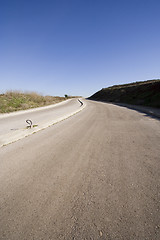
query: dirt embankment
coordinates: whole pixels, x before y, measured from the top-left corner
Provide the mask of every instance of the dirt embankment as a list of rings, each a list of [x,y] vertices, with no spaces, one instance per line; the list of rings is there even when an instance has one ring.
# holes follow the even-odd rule
[[[137,82],[128,84],[120,85],[116,85],[111,87],[105,88],[103,88],[99,91],[92,95],[89,99],[93,100],[110,102],[123,103],[138,105],[148,106],[153,107],[160,108],[160,79],[156,79],[158,80],[150,80],[142,82]]]

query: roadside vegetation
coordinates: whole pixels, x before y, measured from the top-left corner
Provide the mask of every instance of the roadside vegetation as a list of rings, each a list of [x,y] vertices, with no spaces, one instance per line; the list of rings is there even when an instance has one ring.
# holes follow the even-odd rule
[[[128,84],[120,85],[115,85],[111,87],[105,88],[103,88],[99,91],[92,95],[89,99],[93,100],[111,102],[120,103],[124,103],[136,105],[140,105],[153,107],[160,108],[160,79],[156,79],[158,80],[151,80],[140,82],[136,82]]]
[[[71,97],[65,96],[66,97],[43,96],[35,92],[29,92],[25,93],[17,91],[7,91],[6,93],[2,94],[0,94],[0,113],[7,113],[15,111],[22,110],[39,107],[45,106],[57,103],[65,100]]]

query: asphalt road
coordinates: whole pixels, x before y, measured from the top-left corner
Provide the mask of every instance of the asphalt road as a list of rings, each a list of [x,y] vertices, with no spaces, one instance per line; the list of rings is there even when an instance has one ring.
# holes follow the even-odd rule
[[[71,116],[77,112],[82,110],[82,109],[86,106],[81,104],[79,99],[74,98],[59,103],[57,104],[47,106],[34,109],[31,109],[23,111],[19,111],[7,114],[0,114],[0,147],[16,141],[25,137],[54,124],[67,118]],[[29,126],[26,122],[28,119],[32,121],[33,124],[31,129],[26,127]]]
[[[27,119],[31,119],[33,123],[39,125],[47,122],[53,119],[62,117],[63,116],[69,112],[76,110],[80,105],[80,103],[76,100],[78,99],[69,99],[71,100],[64,101],[57,104],[46,106],[48,107],[42,107],[40,108],[22,111],[6,114],[0,114],[0,135],[6,134],[10,132],[11,130],[22,129],[26,127],[27,125],[26,121]]]
[[[87,101],[87,106],[80,112],[64,121],[12,144],[0,148],[0,239],[11,240],[35,240],[80,239],[131,240],[160,240],[160,234],[160,124],[159,120],[133,110],[110,104]]]

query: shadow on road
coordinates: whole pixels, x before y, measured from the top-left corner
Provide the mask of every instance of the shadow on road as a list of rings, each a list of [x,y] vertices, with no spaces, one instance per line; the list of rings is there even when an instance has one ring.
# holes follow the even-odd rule
[[[133,105],[122,103],[109,102],[97,100],[93,100],[88,98],[85,99],[88,100],[89,100],[97,102],[101,102],[109,104],[116,105],[120,107],[124,107],[129,109],[132,110],[142,113],[146,113],[145,114],[144,116],[153,118],[154,119],[160,120],[160,109],[156,108],[150,108],[145,106],[137,105]]]

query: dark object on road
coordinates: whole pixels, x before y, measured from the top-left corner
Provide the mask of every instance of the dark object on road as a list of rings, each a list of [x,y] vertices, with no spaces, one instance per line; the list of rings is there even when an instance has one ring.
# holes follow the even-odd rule
[[[79,103],[80,101],[81,106],[83,106],[83,102],[78,99]]]
[[[26,127],[28,128],[31,128],[32,126],[32,121],[28,119],[27,121],[26,119],[26,123],[30,125]]]

